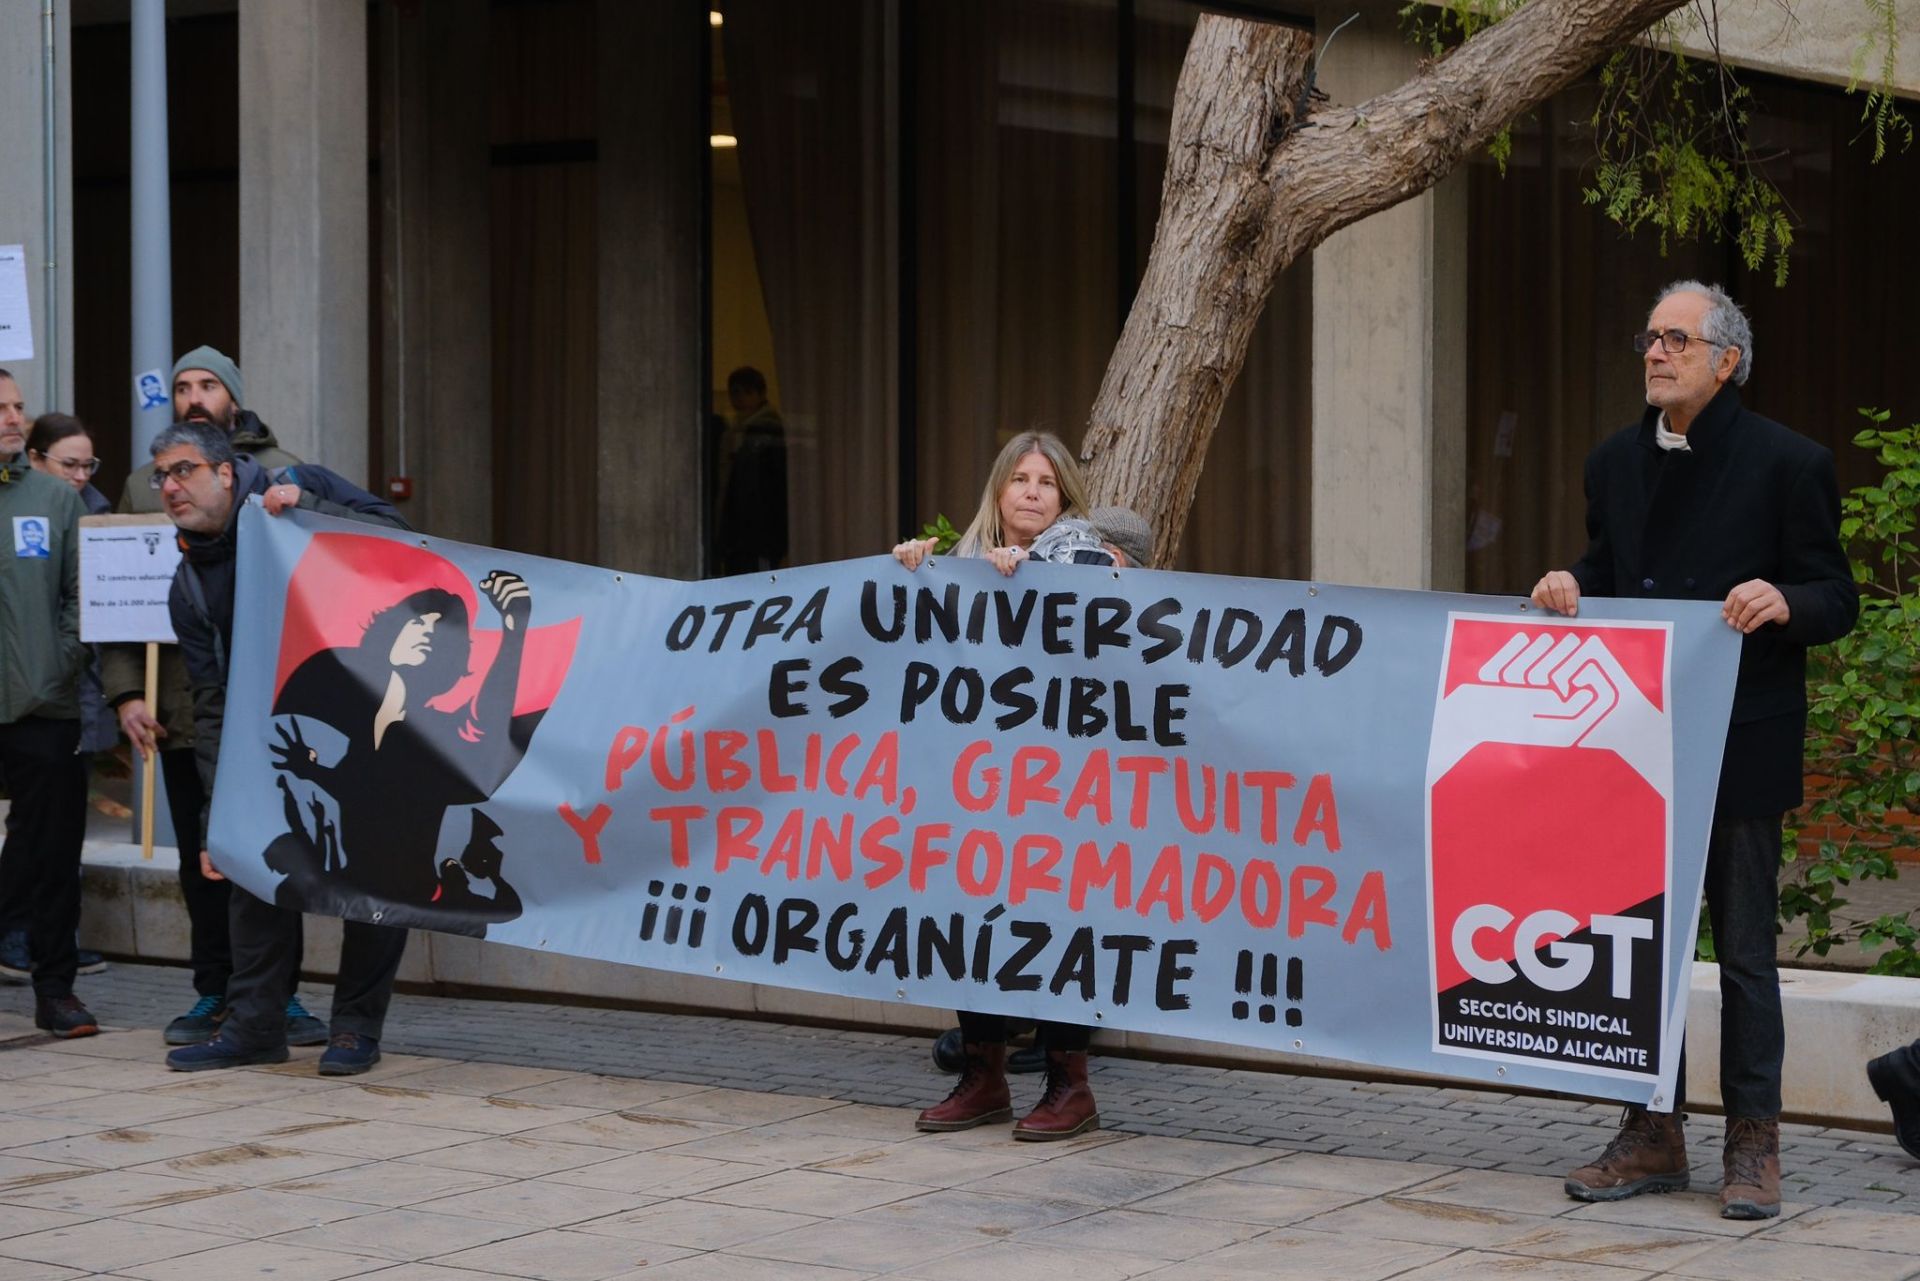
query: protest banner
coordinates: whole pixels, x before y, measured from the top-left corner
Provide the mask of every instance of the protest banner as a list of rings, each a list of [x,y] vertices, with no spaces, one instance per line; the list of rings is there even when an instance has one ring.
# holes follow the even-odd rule
[[[663,969],[818,991],[1203,1038],[1406,1069],[1648,1102],[1671,1099],[1708,831],[1740,645],[1712,604],[1590,601],[1569,621],[1502,599],[1028,563],[1004,578],[983,562],[937,559],[912,575],[884,557],[695,584],[646,578],[291,514],[269,520],[252,504],[241,514],[238,606],[211,843],[216,863],[250,891],[289,906]]]

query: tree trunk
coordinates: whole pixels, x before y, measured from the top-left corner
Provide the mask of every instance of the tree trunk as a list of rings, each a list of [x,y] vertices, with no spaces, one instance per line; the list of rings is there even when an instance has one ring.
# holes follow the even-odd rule
[[[1095,502],[1130,505],[1154,525],[1157,565],[1174,560],[1209,442],[1277,273],[1340,228],[1431,188],[1466,155],[1686,0],[1537,0],[1424,69],[1403,86],[1357,107],[1320,111],[1300,122],[1313,40],[1309,33],[1241,19],[1202,15],[1177,82],[1159,224],[1144,277],[1094,404],[1083,448]]]

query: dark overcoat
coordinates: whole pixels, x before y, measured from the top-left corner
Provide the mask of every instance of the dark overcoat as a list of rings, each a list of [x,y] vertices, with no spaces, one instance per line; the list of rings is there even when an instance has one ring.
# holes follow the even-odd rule
[[[1690,426],[1687,450],[1661,450],[1654,438],[1660,412],[1650,406],[1639,423],[1614,434],[1593,450],[1584,468],[1589,547],[1571,571],[1584,595],[1723,601],[1734,587],[1757,578],[1778,587],[1791,611],[1788,623],[1764,625],[1744,638],[1719,792],[1716,818],[1774,817],[1801,804],[1806,706],[1805,676],[1807,648],[1837,640],[1851,629],[1858,613],[1858,592],[1839,538],[1839,504],[1832,453],[1824,447],[1745,408],[1729,382]]]

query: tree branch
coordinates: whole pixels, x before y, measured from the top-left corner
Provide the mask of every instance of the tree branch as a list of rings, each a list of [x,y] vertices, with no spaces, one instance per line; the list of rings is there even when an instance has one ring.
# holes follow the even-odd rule
[[[1130,504],[1155,526],[1156,564],[1171,563],[1226,395],[1242,366],[1251,334],[1278,272],[1340,228],[1429,189],[1474,149],[1687,0],[1535,0],[1390,91],[1356,107],[1316,113],[1296,129],[1313,41],[1307,33],[1241,19],[1201,16],[1176,91],[1160,217],[1146,272],[1093,406],[1083,447],[1095,501]]]

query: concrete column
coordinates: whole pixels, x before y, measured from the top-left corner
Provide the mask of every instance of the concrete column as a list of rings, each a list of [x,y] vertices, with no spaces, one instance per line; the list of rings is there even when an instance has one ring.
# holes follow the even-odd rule
[[[697,577],[701,569],[702,449],[706,307],[702,295],[707,255],[702,214],[708,161],[704,103],[708,32],[707,6],[697,0],[662,0],[648,4],[601,0],[597,10],[598,160],[598,550],[600,562],[625,570],[683,578]]]
[[[251,0],[239,8],[241,364],[249,402],[291,452],[359,482],[367,481],[369,380],[368,287],[367,8],[362,0]]]
[[[397,504],[412,525],[436,535],[474,543],[492,543],[492,424],[488,65],[488,7],[460,0],[429,0],[423,5],[387,5],[377,10],[382,168],[380,178],[383,381],[380,389],[385,454],[375,486],[402,475],[412,481],[412,498]]]
[[[0,359],[20,384],[29,415],[73,408],[73,279],[69,5],[57,5],[53,14],[52,145],[49,157],[43,4],[18,2],[0,5],[0,155],[6,158],[0,177],[0,243],[23,245],[34,352],[32,359]],[[51,158],[52,185],[47,182]],[[112,430],[114,424],[94,424]]]
[[[142,374],[157,369],[165,391],[171,393],[170,371],[176,355],[172,331],[171,185],[169,155],[166,14],[164,0],[133,0],[130,58],[131,140],[131,355],[128,390],[133,416],[132,459],[147,459],[151,442],[174,420],[170,397],[154,404],[137,388]]]
[[[1462,173],[1432,190],[1338,232],[1315,251],[1313,269],[1313,478],[1311,572],[1316,581],[1457,591],[1464,585],[1467,188]],[[1398,24],[1399,3],[1367,0],[1357,6],[1362,16],[1327,46],[1317,82],[1338,103],[1352,105],[1405,83],[1421,54]],[[1320,40],[1357,9],[1354,0],[1316,6]]]

